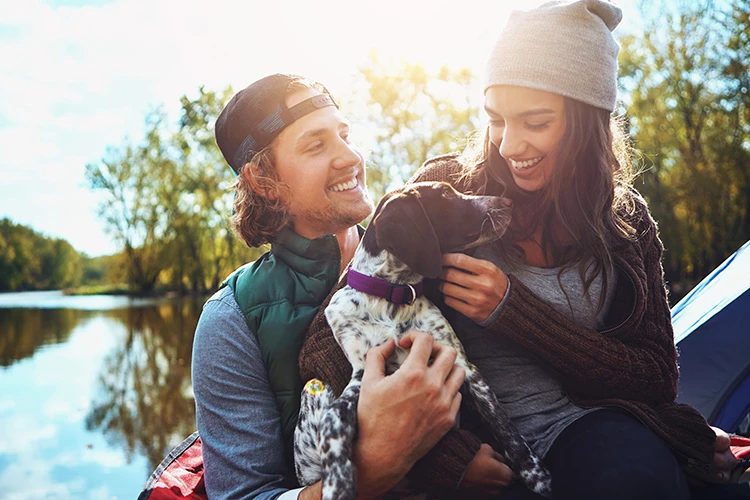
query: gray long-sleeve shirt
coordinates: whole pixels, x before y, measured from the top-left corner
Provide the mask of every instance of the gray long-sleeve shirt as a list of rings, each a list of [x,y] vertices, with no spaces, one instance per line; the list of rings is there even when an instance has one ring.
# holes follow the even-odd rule
[[[292,473],[286,465],[280,416],[255,335],[249,329],[230,289],[226,287],[214,294],[204,306],[195,334],[192,363],[192,379],[195,396],[197,425],[203,444],[206,489],[209,498],[234,499],[246,498],[275,499],[292,487]]]

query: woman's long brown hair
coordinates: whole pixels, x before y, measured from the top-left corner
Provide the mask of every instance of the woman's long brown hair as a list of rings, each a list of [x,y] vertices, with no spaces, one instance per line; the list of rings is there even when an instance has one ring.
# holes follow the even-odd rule
[[[498,247],[511,262],[524,262],[525,255],[518,242],[529,240],[536,229],[542,228],[541,248],[545,255],[551,255],[553,267],[561,267],[560,273],[577,264],[586,294],[595,277],[601,272],[603,279],[603,291],[607,289],[608,279],[607,272],[613,265],[612,253],[621,244],[634,237],[634,229],[628,221],[628,215],[633,213],[632,192],[633,170],[629,144],[618,119],[611,117],[608,111],[565,97],[566,130],[556,149],[556,166],[546,186],[537,192],[524,191],[517,186],[506,163],[489,139],[489,127],[481,138],[475,138],[461,157],[464,168],[462,175],[464,181],[478,187],[482,193],[509,196],[514,202],[513,223]],[[601,294],[597,308],[600,312],[604,305],[605,294]]]

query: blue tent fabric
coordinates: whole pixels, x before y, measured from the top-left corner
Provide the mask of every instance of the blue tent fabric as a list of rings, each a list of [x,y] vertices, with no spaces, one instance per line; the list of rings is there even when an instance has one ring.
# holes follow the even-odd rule
[[[750,243],[749,241],[700,283],[672,309],[672,321],[679,354],[680,376],[678,383],[678,401],[696,407],[710,423],[731,432],[736,432],[741,422],[750,411]]]

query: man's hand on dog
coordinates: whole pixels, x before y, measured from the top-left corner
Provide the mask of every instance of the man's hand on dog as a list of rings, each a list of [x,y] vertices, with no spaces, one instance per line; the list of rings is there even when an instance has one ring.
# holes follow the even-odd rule
[[[358,472],[359,491],[376,496],[390,489],[407,473],[417,460],[426,454],[453,426],[461,401],[459,389],[465,378],[464,369],[454,365],[457,355],[452,347],[435,344],[432,336],[422,332],[410,331],[398,342],[402,348],[411,349],[405,363],[394,373],[387,376],[385,372],[385,362],[395,351],[395,344],[392,340],[368,350],[357,411],[358,425],[358,439],[353,453]]]
[[[439,288],[445,297],[445,304],[478,323],[485,321],[495,310],[503,299],[508,287],[508,277],[494,264],[486,260],[478,259],[459,253],[450,253],[443,256],[443,271],[440,277],[442,281]]]

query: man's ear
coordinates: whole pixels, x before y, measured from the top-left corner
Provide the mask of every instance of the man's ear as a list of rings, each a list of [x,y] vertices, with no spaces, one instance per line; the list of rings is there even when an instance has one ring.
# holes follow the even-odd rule
[[[243,179],[257,195],[269,200],[274,201],[279,198],[277,183],[262,174],[259,165],[251,160],[245,164],[242,168],[239,175],[243,176]]]
[[[442,255],[437,235],[417,195],[401,194],[393,197],[383,204],[379,212],[371,222],[375,227],[377,244],[380,248],[387,251],[402,261],[415,272],[425,277],[432,278],[439,276],[442,269]]]

